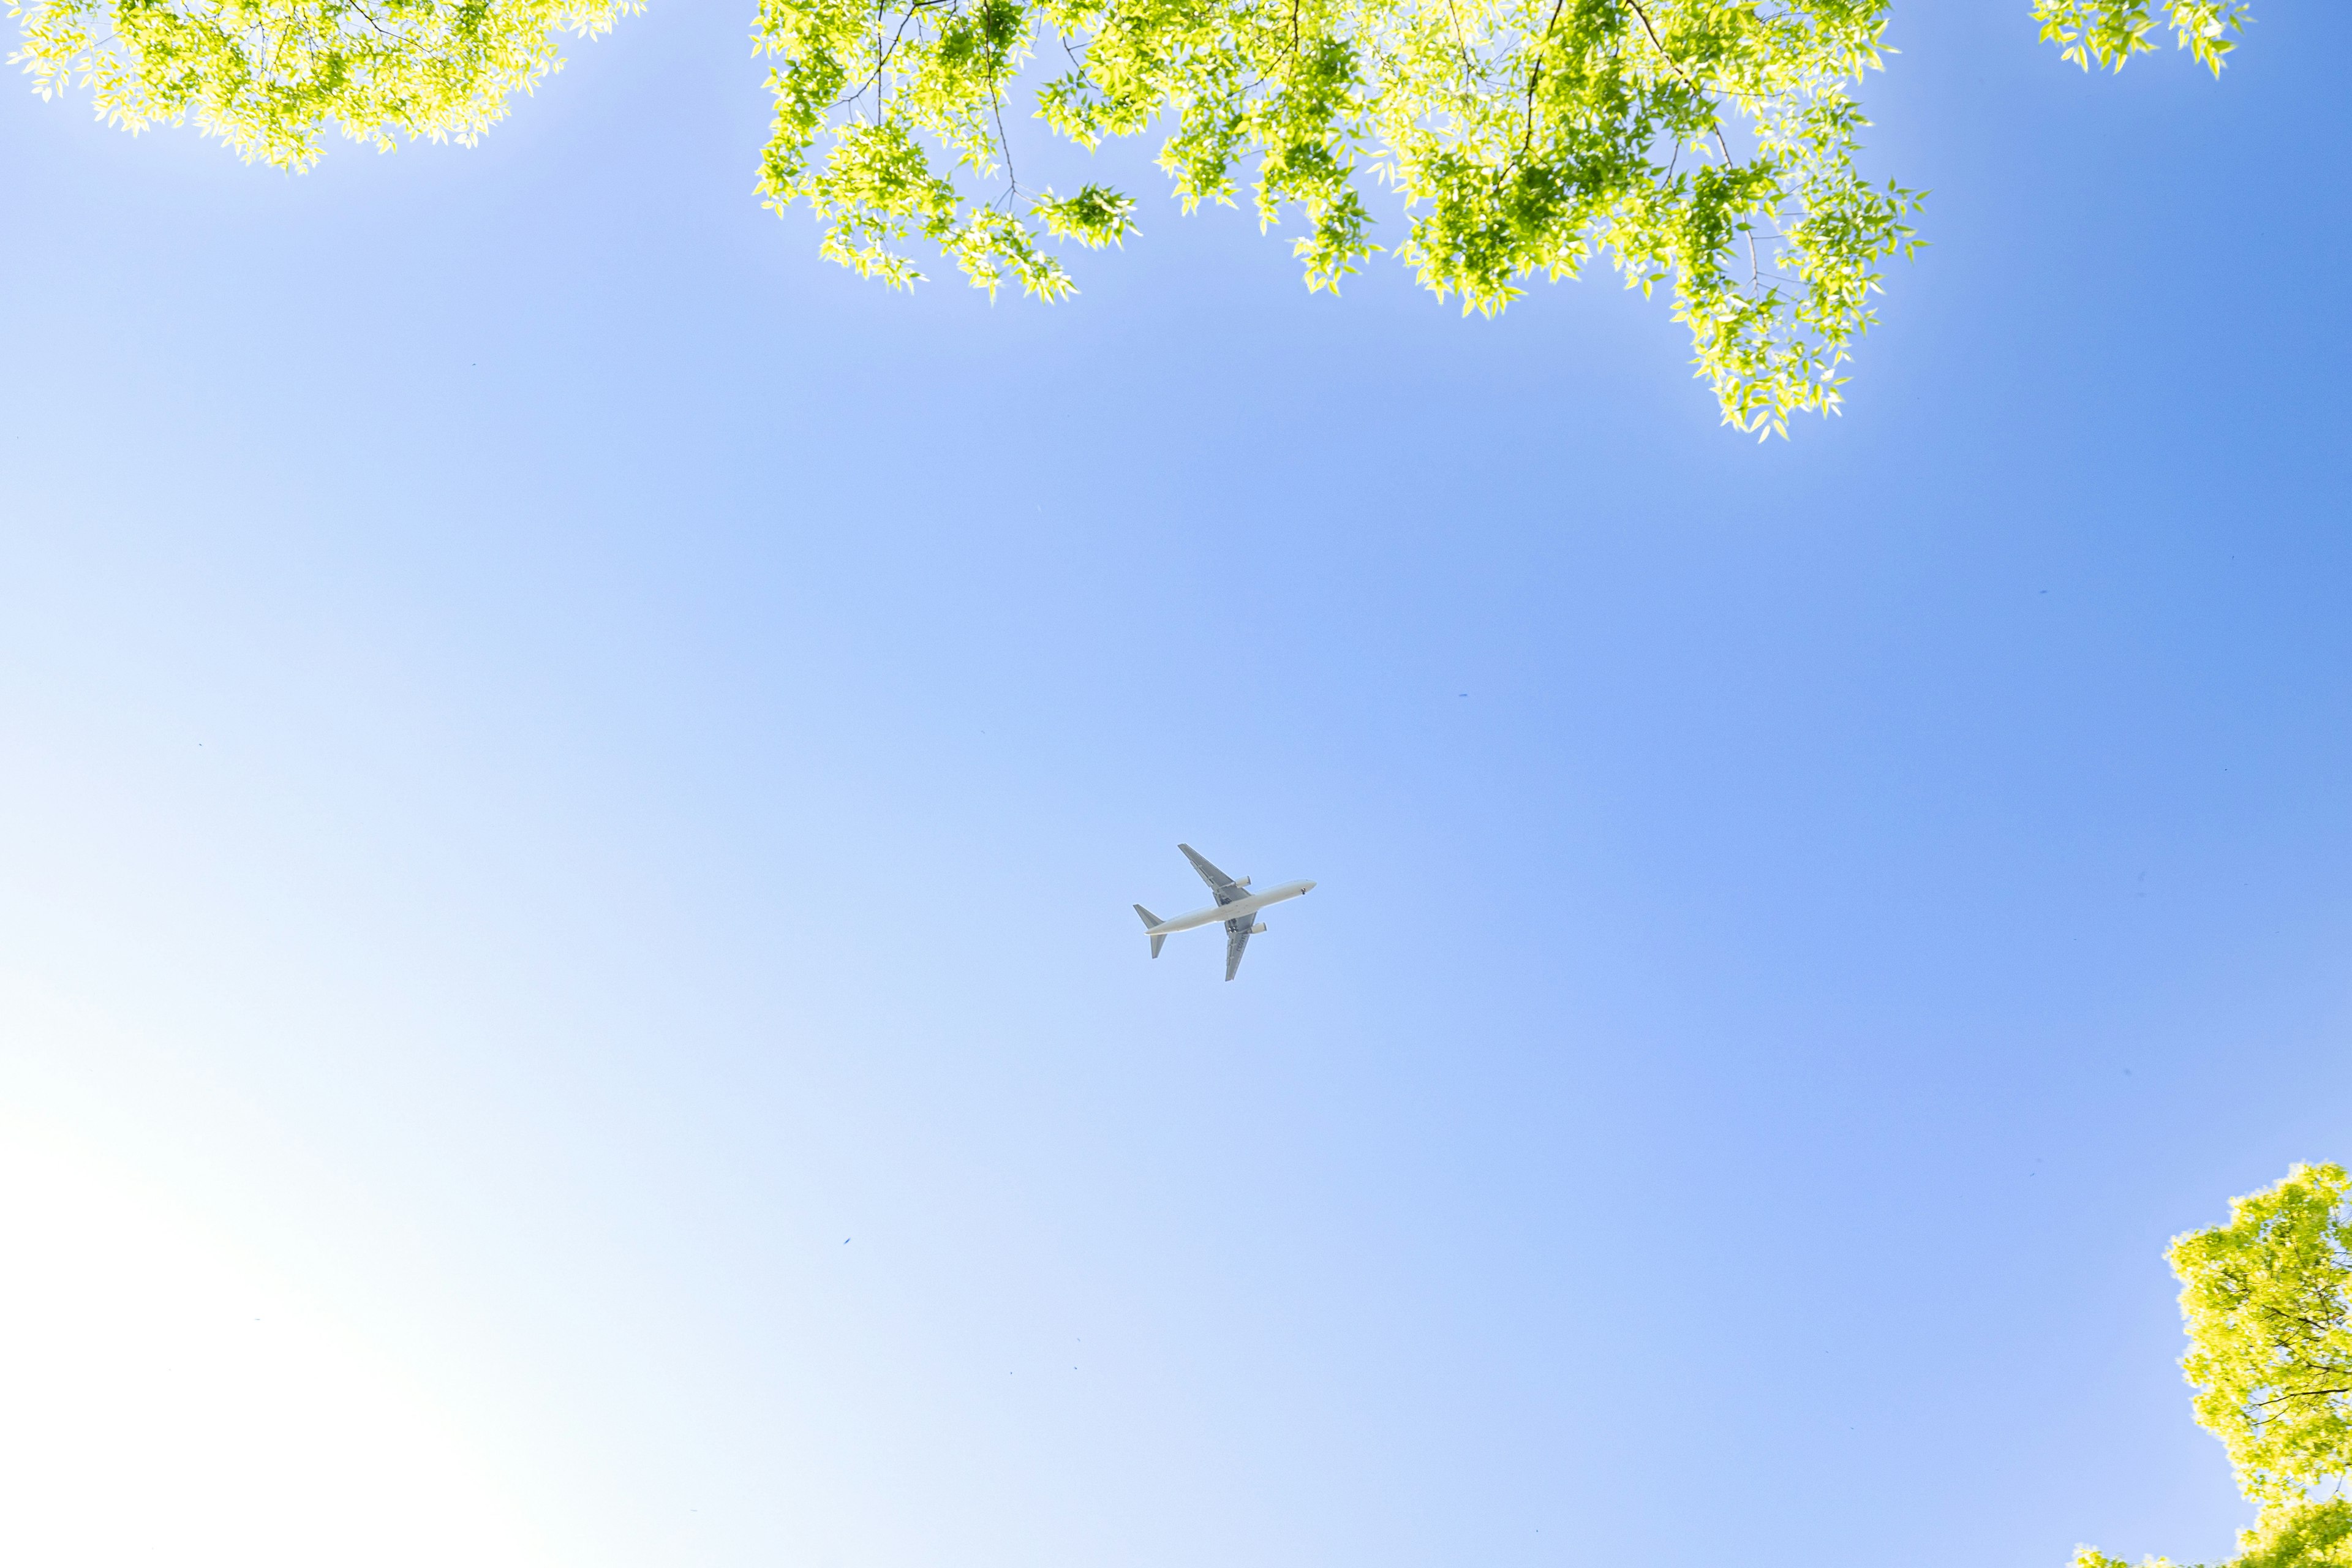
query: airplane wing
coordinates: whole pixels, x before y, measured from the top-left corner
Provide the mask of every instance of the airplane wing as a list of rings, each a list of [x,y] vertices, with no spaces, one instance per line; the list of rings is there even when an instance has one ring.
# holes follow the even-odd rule
[[[1225,980],[1229,982],[1234,977],[1253,931],[1252,919],[1233,919],[1223,922],[1228,937]]]
[[[1217,903],[1221,906],[1247,896],[1247,891],[1220,869],[1206,860],[1188,845],[1179,844],[1179,847],[1213,893]]]

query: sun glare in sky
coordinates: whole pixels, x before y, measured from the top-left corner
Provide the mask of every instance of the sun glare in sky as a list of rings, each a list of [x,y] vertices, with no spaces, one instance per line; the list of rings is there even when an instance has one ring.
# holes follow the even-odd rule
[[[535,1563],[541,1559],[526,1531],[424,1400],[327,1317],[126,1173],[52,1139],[0,1122],[0,1257],[7,1260],[0,1303],[0,1516],[7,1520],[8,1560],[49,1568],[220,1564],[248,1568]]]

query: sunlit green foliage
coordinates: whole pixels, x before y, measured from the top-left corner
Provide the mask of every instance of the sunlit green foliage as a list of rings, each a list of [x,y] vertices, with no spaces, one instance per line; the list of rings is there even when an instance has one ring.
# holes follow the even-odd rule
[[[1132,201],[1091,184],[1070,198],[1025,189],[1015,177],[1006,118],[1041,37],[1050,55],[1033,112],[1055,132],[1087,147],[1159,128],[1160,160],[1184,208],[1248,198],[1265,227],[1289,225],[1308,288],[1334,290],[1374,252],[1391,247],[1433,292],[1490,314],[1509,303],[1533,277],[1568,278],[1601,258],[1643,291],[1668,281],[1727,417],[1746,427],[1779,427],[1790,411],[1832,407],[1846,348],[1868,325],[1881,261],[1911,247],[1917,193],[1865,180],[1855,158],[1864,121],[1849,86],[1879,63],[1887,0],[914,0],[878,10],[869,0],[762,0],[757,37],[783,61],[770,78],[778,106],[763,184],[772,205],[806,200],[826,222],[825,254],[897,285],[919,277],[903,242],[927,237],[991,291],[1010,279],[1049,299],[1070,290],[1068,272],[1040,247],[1041,229],[1097,246],[1120,239],[1132,221]],[[1401,200],[1405,221],[1387,247],[1378,241],[1370,197],[1384,186]]]
[[[505,114],[508,100],[560,67],[557,33],[601,34],[639,0],[9,0],[8,10],[22,21],[26,43],[10,59],[24,66],[45,99],[87,85],[100,117],[133,132],[190,119],[252,161],[300,169],[316,162],[322,128],[331,121],[347,136],[389,150],[400,136],[471,142]]]
[[[2256,1527],[2240,1537],[2241,1554],[2227,1568],[2352,1568],[2352,1502],[2338,1495],[2352,1474],[2352,1205],[2346,1201],[2351,1180],[2340,1166],[2297,1166],[2275,1187],[2233,1200],[2230,1224],[2177,1237],[2168,1255],[2184,1287],[2179,1298],[2191,1347],[2180,1364],[2196,1391],[2196,1418],[2224,1442],[2246,1497],[2263,1506]],[[2074,1568],[2128,1568],[2086,1546],[2077,1554]]]
[[[1919,193],[1862,175],[1855,84],[1880,63],[1888,0],[762,0],[754,37],[782,62],[769,78],[778,105],[762,184],[772,206],[806,201],[825,224],[824,253],[866,275],[902,286],[921,276],[904,244],[927,237],[992,293],[1008,279],[1050,300],[1073,287],[1042,233],[1104,246],[1129,231],[1132,200],[1090,184],[1071,198],[1021,184],[1009,134],[1034,50],[1046,56],[1034,114],[1085,147],[1159,129],[1160,159],[1182,205],[1237,202],[1244,175],[1262,227],[1289,226],[1308,288],[1334,290],[1374,252],[1390,247],[1433,292],[1490,314],[1517,297],[1529,279],[1573,277],[1598,258],[1645,292],[1667,283],[1727,419],[1748,429],[1781,429],[1789,413],[1833,409],[1848,348],[1870,324],[1883,261],[1912,249]],[[2118,64],[2148,43],[2147,0],[2039,0],[2036,15],[2070,57]],[[2238,0],[2169,0],[2182,41],[2215,69],[2243,12]],[[1371,200],[1383,188],[1403,213],[1401,231],[1382,246]]]
[[[1790,413],[1834,410],[1849,349],[1871,324],[1884,262],[1915,248],[1919,192],[1863,175],[1856,85],[1881,63],[1889,0],[756,0],[753,41],[769,57],[775,112],[759,188],[779,212],[804,202],[824,223],[823,254],[898,287],[922,278],[909,242],[932,245],[991,295],[1008,281],[1049,300],[1075,288],[1053,242],[1115,247],[1134,230],[1135,197],[1092,181],[1066,195],[1024,184],[1015,174],[1015,131],[1034,124],[1087,148],[1151,132],[1181,206],[1249,202],[1266,228],[1287,227],[1308,288],[1332,291],[1383,248],[1465,310],[1500,311],[1535,279],[1570,279],[1599,259],[1646,294],[1664,285],[1727,420],[1749,430],[1783,430]],[[315,161],[326,125],[385,149],[405,136],[472,142],[559,64],[558,36],[601,34],[642,0],[4,0],[25,29],[18,62],[45,97],[87,86],[101,118],[131,130],[191,119],[249,159],[300,169]],[[2215,71],[2245,18],[2245,0],[2034,0],[2034,16],[2071,60],[2119,67],[2164,25]]]
[[[2194,1405],[2199,1421],[2223,1439],[2246,1495],[2263,1502],[2286,1501],[2327,1480],[2352,1474],[2352,1215],[2346,1212],[2347,1174],[2340,1167],[2299,1166],[2273,1189],[2234,1200],[2230,1225],[2179,1237],[2168,1255],[2185,1287],[2180,1300],[2192,1346],[2182,1369],[2199,1391]]]
[[[2064,58],[2088,69],[2093,62],[2119,71],[2130,56],[2157,47],[2150,36],[2162,24],[2173,27],[2179,43],[2219,76],[2225,56],[2234,46],[2228,35],[2242,29],[2250,9],[2247,0],[2163,0],[2164,18],[2158,20],[2157,0],[2035,0],[2034,18],[2042,23],[2042,39],[2062,44]]]
[[[2240,1555],[2215,1568],[2352,1568],[2352,1503],[2338,1498],[2320,1502],[2274,1505],[2263,1510],[2255,1528],[2240,1534]],[[2131,1564],[2086,1547],[2079,1549],[2071,1568],[2131,1568]],[[2140,1568],[2176,1568],[2168,1558],[2145,1558]]]

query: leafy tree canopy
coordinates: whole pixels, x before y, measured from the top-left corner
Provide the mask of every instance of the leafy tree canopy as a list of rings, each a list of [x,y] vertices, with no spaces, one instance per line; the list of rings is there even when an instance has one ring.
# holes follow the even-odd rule
[[[22,24],[26,42],[9,59],[24,67],[43,98],[58,97],[75,83],[90,89],[100,118],[132,132],[189,119],[252,161],[300,170],[316,163],[324,125],[388,152],[401,136],[470,143],[505,114],[507,100],[559,68],[558,34],[599,35],[641,0],[5,0]]]
[[[2246,1497],[2263,1506],[2255,1529],[2241,1534],[2241,1553],[2226,1568],[2352,1568],[2352,1502],[2342,1494],[2352,1471],[2352,1207],[2346,1196],[2352,1179],[2337,1165],[2297,1166],[2273,1188],[2233,1200],[2230,1224],[2175,1238],[2168,1256],[2183,1286],[2180,1301],[2191,1347],[2180,1364],[2194,1388],[2196,1418],[2223,1441]],[[2129,1568],[2087,1546],[2078,1552],[2074,1568]],[[2165,1559],[2150,1559],[2144,1568],[2171,1568]]]
[[[1244,170],[1262,226],[1288,228],[1309,289],[1333,290],[1375,252],[1391,249],[1436,295],[1492,314],[1536,278],[1574,277],[1599,257],[1646,294],[1664,283],[1727,420],[1746,429],[1784,431],[1788,414],[1836,408],[1842,363],[1869,324],[1883,261],[1913,249],[1920,193],[1861,173],[1856,84],[1879,63],[1890,0],[758,0],[752,37],[770,58],[775,114],[760,189],[778,212],[805,202],[824,225],[823,254],[898,287],[922,278],[909,243],[935,248],[991,295],[1007,280],[1049,300],[1075,289],[1048,239],[1102,248],[1132,232],[1134,196],[1095,183],[1065,195],[1016,179],[1013,127],[1031,123],[1087,147],[1158,131],[1160,162],[1183,208],[1236,202]],[[45,98],[86,86],[101,118],[132,131],[191,119],[248,159],[299,169],[316,161],[324,126],[386,150],[405,136],[470,142],[559,65],[559,37],[600,35],[643,0],[5,0],[26,37],[15,56]],[[2246,0],[2033,0],[2043,36],[2080,65],[2119,68],[2165,30],[2217,74],[2246,17]],[[1372,209],[1384,194],[1402,225],[1383,230]]]

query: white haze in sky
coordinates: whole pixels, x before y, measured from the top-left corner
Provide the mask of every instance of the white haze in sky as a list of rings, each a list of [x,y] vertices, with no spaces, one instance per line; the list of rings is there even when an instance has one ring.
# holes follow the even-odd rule
[[[415,1389],[330,1316],[122,1166],[37,1128],[0,1120],[0,1257],[7,1260],[0,1303],[0,1505],[10,1561],[50,1568],[403,1568],[545,1562],[528,1531],[482,1476],[482,1467]]]

